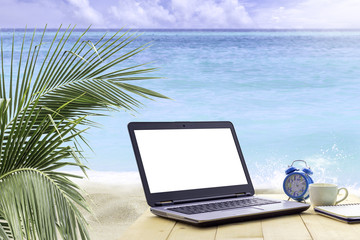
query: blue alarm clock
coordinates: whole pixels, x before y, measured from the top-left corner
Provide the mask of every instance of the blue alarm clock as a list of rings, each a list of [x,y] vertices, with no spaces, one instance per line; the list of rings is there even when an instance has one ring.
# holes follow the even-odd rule
[[[285,193],[288,197],[297,201],[303,201],[309,197],[309,185],[314,182],[310,176],[310,175],[314,174],[313,173],[307,165],[306,161],[302,160],[294,160],[291,165],[285,172],[287,176],[285,178],[283,184],[283,189]],[[293,166],[295,162],[301,162],[305,163],[306,168],[301,169],[301,170],[296,168]]]

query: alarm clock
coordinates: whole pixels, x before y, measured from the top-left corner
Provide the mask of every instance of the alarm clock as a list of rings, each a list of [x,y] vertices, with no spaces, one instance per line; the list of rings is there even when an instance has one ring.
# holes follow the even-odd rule
[[[283,189],[285,193],[288,197],[297,201],[305,201],[309,196],[309,185],[314,182],[313,181],[311,177],[309,176],[313,174],[313,173],[307,165],[306,161],[302,160],[294,160],[291,165],[285,172],[287,176],[285,178],[283,184]],[[295,162],[301,162],[305,163],[306,168],[301,169],[301,170],[296,168],[293,166]]]

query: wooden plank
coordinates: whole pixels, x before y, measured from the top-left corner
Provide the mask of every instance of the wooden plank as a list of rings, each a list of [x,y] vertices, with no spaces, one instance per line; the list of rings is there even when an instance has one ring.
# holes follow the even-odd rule
[[[321,216],[317,214],[311,208],[304,213],[261,220],[237,223],[222,225],[217,227],[205,228],[200,228],[166,219],[155,216],[148,210],[124,233],[120,239],[125,240],[153,239],[160,240],[205,240],[209,239],[222,240],[279,240],[283,239],[290,240],[308,240],[312,239],[319,240],[324,240],[341,239],[346,240],[359,239],[360,233],[360,224],[355,224],[351,225]],[[260,194],[260,196],[282,199],[287,198],[282,194],[268,194],[264,195]],[[345,203],[360,202],[359,198],[353,196],[349,196]]]
[[[266,219],[262,220],[262,228],[263,232],[264,240],[311,240],[312,238],[306,227],[299,214],[294,214],[296,215],[292,215]]]
[[[216,236],[215,240],[263,240],[262,225],[261,221],[251,221],[247,222],[235,223],[232,224],[222,225],[218,227]]]
[[[151,213],[149,209],[142,215],[138,218],[132,226],[123,234],[119,240],[142,240],[147,239],[166,240],[176,223],[175,221],[162,218],[156,216]]]
[[[178,222],[173,229],[170,234],[168,238],[168,240],[214,240],[216,235],[217,227],[211,227],[201,228],[192,226],[187,224],[181,223]]]
[[[301,215],[302,218],[314,240],[336,240],[340,239],[349,240],[358,240],[360,233],[360,224],[349,224],[325,217],[318,214],[313,210],[313,206],[307,212]],[[360,202],[360,199],[354,195],[348,197],[344,203],[349,203]]]
[[[341,239],[348,240],[358,240],[360,233],[360,225],[352,225],[345,223],[340,222],[329,218],[318,215],[312,214],[306,213],[308,214],[302,214],[301,218],[302,217],[310,233],[314,240],[337,240]]]
[[[264,240],[282,240],[280,239],[289,240],[303,240],[312,239],[312,238],[307,228],[299,214],[290,215],[266,219],[262,220],[262,228],[263,236]],[[288,198],[283,192],[276,194],[268,194],[270,193],[256,195],[260,197],[265,197],[282,200],[287,200]]]

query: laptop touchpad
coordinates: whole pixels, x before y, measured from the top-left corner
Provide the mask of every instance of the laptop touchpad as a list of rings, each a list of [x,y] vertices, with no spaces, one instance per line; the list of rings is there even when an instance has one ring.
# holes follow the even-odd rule
[[[232,216],[235,215],[246,215],[255,213],[262,212],[264,209],[252,207],[247,207],[245,208],[237,209],[233,209],[231,214]]]

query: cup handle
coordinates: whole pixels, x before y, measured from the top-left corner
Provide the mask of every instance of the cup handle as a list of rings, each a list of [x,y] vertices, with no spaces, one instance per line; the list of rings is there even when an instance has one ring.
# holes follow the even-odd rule
[[[348,194],[348,190],[345,188],[339,188],[338,191],[338,195],[340,191],[343,190],[345,191],[345,196],[344,194],[343,198],[339,199],[341,200],[336,201],[335,205],[341,202],[347,198]]]

